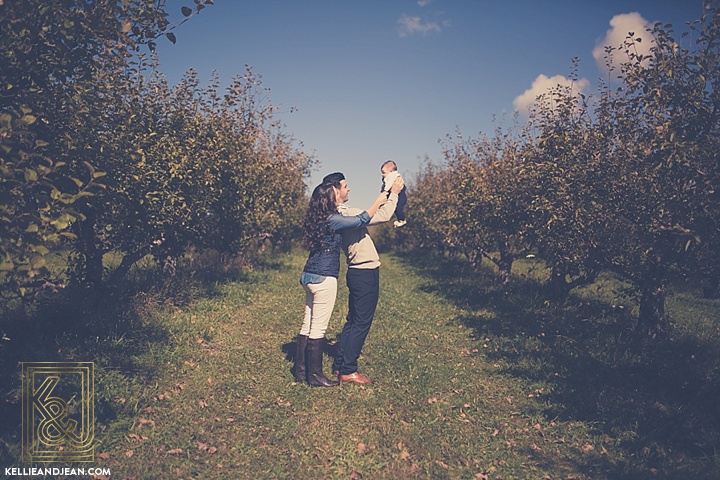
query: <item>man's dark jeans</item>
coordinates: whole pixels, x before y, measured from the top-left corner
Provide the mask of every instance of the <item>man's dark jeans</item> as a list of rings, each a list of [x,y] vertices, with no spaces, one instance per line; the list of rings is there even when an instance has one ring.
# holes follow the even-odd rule
[[[349,292],[349,309],[345,324],[339,337],[337,354],[333,364],[333,370],[339,371],[341,375],[347,375],[356,372],[358,368],[357,363],[362,348],[371,327],[379,297],[379,268],[370,269],[348,268],[346,279]]]

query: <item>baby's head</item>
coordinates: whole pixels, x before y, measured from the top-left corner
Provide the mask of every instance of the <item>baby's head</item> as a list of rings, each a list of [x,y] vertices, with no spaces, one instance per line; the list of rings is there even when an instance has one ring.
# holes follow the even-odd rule
[[[389,173],[395,171],[397,171],[397,166],[395,162],[391,160],[388,160],[382,164],[381,169],[382,176],[384,177]]]

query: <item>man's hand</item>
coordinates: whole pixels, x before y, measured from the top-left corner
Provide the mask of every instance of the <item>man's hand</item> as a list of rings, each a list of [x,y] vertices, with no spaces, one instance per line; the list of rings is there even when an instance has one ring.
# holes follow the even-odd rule
[[[379,207],[388,201],[388,197],[387,193],[384,192],[379,194],[374,203],[374,205]]]
[[[405,186],[404,181],[401,176],[398,176],[391,186],[390,192],[395,194],[399,194]]]

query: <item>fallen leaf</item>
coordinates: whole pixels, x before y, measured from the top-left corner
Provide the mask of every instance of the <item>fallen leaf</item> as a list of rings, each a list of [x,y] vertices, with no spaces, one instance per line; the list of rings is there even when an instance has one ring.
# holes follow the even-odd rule
[[[594,448],[592,445],[588,444],[587,444],[581,448],[586,453],[590,452],[594,450]]]
[[[167,451],[166,454],[182,454],[183,452],[184,451],[180,448],[175,448],[177,449],[172,449]]]
[[[109,453],[105,452],[98,454],[98,458],[105,460],[109,459],[110,455]]]
[[[129,450],[125,452],[125,456],[128,458],[132,457],[134,453],[133,450]]]
[[[141,418],[137,420],[140,425],[149,425],[154,427],[155,426],[155,422],[153,420],[149,420],[144,418]]]
[[[367,448],[366,444],[362,443],[359,443],[357,446],[358,453],[363,454],[365,453]]]

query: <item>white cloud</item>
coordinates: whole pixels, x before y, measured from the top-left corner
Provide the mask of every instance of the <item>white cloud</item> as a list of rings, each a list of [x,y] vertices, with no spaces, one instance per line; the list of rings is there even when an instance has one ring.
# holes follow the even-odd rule
[[[404,37],[417,34],[427,35],[433,33],[439,33],[443,30],[440,23],[429,21],[424,21],[418,16],[411,16],[403,13],[397,21],[398,27],[398,33],[400,37]],[[443,26],[447,26],[446,22]]]
[[[431,3],[434,0],[418,0],[417,4],[421,7],[424,7]]]
[[[637,53],[646,56],[650,54],[650,50],[653,45],[653,41],[652,37],[646,30],[649,22],[636,12],[615,15],[610,22],[611,27],[606,33],[605,37],[598,42],[593,51],[593,55],[599,68],[603,71],[608,71],[605,58],[605,46],[613,47],[621,50],[615,50],[613,53],[612,65],[617,73],[620,65],[628,60],[627,56],[623,53],[622,45],[631,31],[633,34],[633,38],[642,38],[641,42],[636,44]]]
[[[589,87],[590,83],[587,79],[581,79],[574,81],[561,75],[557,75],[550,77],[540,73],[533,82],[531,88],[526,91],[514,99],[513,104],[516,111],[527,114],[533,105],[537,102],[537,98],[542,95],[548,93],[559,85],[572,87],[572,93],[575,95],[582,93]]]

